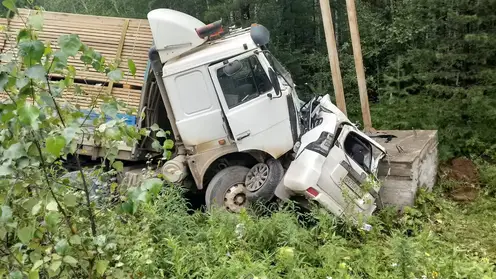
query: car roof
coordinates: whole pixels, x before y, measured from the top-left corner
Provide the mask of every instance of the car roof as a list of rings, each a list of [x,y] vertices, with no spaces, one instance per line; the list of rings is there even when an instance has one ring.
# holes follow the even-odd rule
[[[248,29],[244,29],[219,39],[213,41],[209,41],[204,44],[189,51],[165,63],[163,70],[163,76],[169,76],[184,71],[204,65],[208,65],[246,52],[257,48],[250,35],[249,28]]]

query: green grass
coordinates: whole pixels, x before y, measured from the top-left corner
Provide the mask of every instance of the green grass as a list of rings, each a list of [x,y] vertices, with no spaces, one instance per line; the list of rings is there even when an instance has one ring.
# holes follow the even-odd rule
[[[496,199],[484,194],[471,204],[460,205],[445,199],[440,186],[434,193],[420,193],[415,209],[407,209],[403,215],[399,215],[392,209],[385,210],[373,218],[374,230],[368,233],[360,231],[339,222],[324,210],[317,209],[303,217],[289,206],[273,209],[259,209],[257,213],[247,212],[237,215],[219,211],[189,214],[180,188],[170,187],[164,191],[164,196],[153,204],[143,207],[137,217],[130,218],[127,223],[115,222],[104,229],[113,231],[111,239],[117,243],[117,250],[113,252],[118,260],[112,264],[115,278],[124,278],[123,273],[134,273],[135,277],[152,278],[384,278],[496,278],[495,266],[496,260]]]

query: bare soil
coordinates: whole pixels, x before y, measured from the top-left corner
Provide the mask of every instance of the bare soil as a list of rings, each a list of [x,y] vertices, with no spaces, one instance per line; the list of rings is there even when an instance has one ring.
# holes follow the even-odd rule
[[[475,164],[471,160],[463,158],[456,158],[451,161],[450,171],[448,177],[453,180],[468,183],[478,184],[479,180],[479,176],[477,168]]]
[[[478,196],[479,192],[479,174],[476,166],[471,160],[464,158],[456,158],[451,161],[449,165],[448,165],[443,168],[443,172],[446,178],[450,181],[456,182],[457,186],[448,193],[448,196],[455,201],[460,202],[471,202],[475,200]]]

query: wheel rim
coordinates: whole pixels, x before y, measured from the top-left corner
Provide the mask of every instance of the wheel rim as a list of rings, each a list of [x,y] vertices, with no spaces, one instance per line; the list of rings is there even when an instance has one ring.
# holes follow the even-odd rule
[[[240,212],[241,208],[245,207],[247,202],[247,199],[245,193],[245,186],[241,183],[234,185],[227,190],[225,195],[224,198],[224,204],[227,209],[231,211],[236,213]]]
[[[267,164],[261,163],[254,166],[247,175],[245,181],[245,186],[248,191],[253,192],[258,191],[267,182],[269,175],[269,168]]]

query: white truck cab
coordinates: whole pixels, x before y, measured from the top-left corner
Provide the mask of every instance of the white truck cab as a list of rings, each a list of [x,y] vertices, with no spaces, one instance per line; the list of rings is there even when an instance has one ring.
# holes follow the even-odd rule
[[[219,25],[206,25],[188,15],[168,9],[160,9],[150,12],[148,16],[154,40],[154,47],[150,53],[150,58],[155,80],[146,82],[158,84],[156,90],[161,95],[176,142],[180,149],[179,153],[185,153],[181,159],[186,161],[199,189],[203,189],[210,178],[204,178],[213,162],[222,157],[228,156],[244,162],[248,156],[254,160],[270,157],[277,159],[288,153],[293,147],[301,131],[298,114],[298,100],[290,75],[264,47],[269,41],[268,31],[262,26],[255,25],[250,28],[235,30],[214,40],[201,36],[201,31],[211,32],[220,31]],[[146,96],[156,94],[150,85],[144,93],[145,100],[151,99]],[[153,105],[142,102],[142,107]]]
[[[275,195],[284,199],[294,195],[300,195],[318,201],[336,215],[341,215],[351,207],[353,211],[369,214],[374,210],[377,187],[363,192],[358,191],[370,177],[374,177],[378,162],[384,153],[384,149],[352,125],[345,115],[332,104],[328,95],[313,99],[304,106],[298,97],[291,76],[267,49],[270,38],[268,30],[260,25],[253,25],[249,28],[225,31],[219,22],[207,25],[188,15],[168,9],[156,9],[147,14],[155,45],[149,51],[150,68],[143,87],[140,109],[146,116],[138,121],[138,127],[150,127],[156,123],[163,129],[171,131],[175,146],[174,154],[158,171],[170,182],[181,183],[191,177],[199,190],[205,190],[205,201],[207,206],[217,205],[237,212],[251,201],[272,199]],[[126,160],[140,161],[146,153],[153,153],[150,139],[145,139],[132,149]],[[345,199],[345,194],[350,189],[351,201]]]

